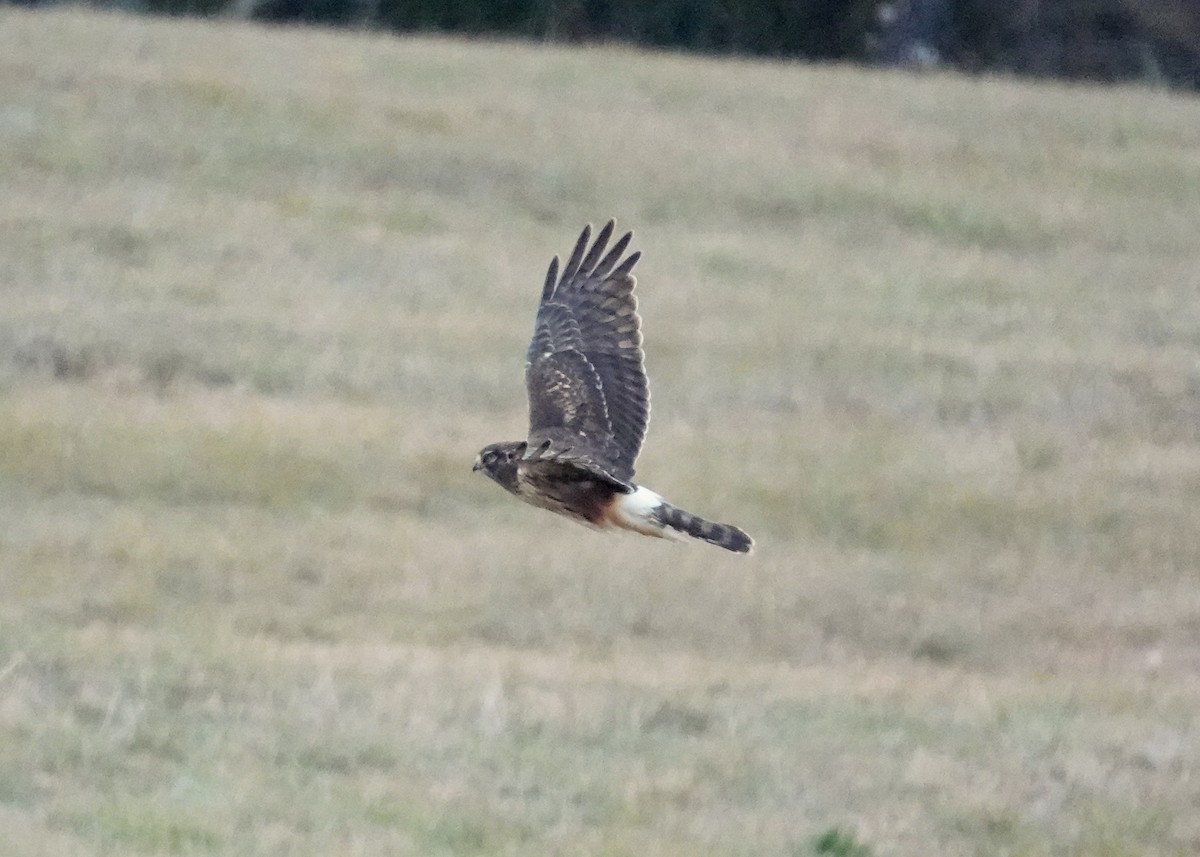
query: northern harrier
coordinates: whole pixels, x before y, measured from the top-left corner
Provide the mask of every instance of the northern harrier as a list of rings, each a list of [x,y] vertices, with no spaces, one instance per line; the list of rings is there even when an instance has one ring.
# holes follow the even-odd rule
[[[609,220],[588,249],[591,227],[584,228],[560,277],[558,256],[550,262],[537,312],[534,335],[527,351],[525,373],[530,415],[529,440],[491,444],[481,450],[473,466],[522,500],[600,529],[620,528],[659,538],[695,537],[734,552],[750,553],[754,540],[734,525],[709,522],[668,503],[659,495],[633,483],[634,463],[643,442],[649,415],[649,396],[632,270],[641,252],[622,257],[633,235],[629,231],[605,254],[615,223]]]

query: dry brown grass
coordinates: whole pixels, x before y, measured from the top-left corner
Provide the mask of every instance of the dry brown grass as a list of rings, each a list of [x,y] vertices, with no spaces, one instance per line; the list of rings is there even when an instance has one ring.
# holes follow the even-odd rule
[[[1170,94],[652,55],[618,48],[582,50],[0,9],[0,822],[6,854],[962,855],[1182,855],[1200,852],[1200,280],[1200,103]],[[745,525],[761,547],[745,562],[706,548],[600,536],[515,503],[468,470],[477,448],[524,430],[520,362],[544,263],[586,223],[614,215],[636,229],[655,412],[640,477],[682,505]]]

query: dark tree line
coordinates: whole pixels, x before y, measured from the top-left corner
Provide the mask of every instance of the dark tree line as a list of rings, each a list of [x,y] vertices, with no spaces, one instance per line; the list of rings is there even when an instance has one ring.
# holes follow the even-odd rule
[[[270,21],[377,27],[400,31],[432,31],[513,36],[562,41],[620,41],[694,51],[832,60],[854,60],[888,65],[919,66],[947,65],[964,69],[1103,81],[1141,80],[1194,89],[1200,88],[1200,0],[844,0],[92,0],[101,4],[168,14],[224,14]]]

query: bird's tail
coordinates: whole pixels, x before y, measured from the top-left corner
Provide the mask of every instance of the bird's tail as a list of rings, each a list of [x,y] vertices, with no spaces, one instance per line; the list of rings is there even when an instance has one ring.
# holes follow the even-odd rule
[[[679,538],[688,537],[702,540],[736,553],[750,553],[754,543],[752,538],[736,526],[710,522],[672,505],[657,494],[642,486],[637,486],[632,493],[616,494],[607,514],[605,524],[635,531],[645,535],[663,538]]]
[[[655,511],[654,515],[663,525],[683,535],[702,540],[733,552],[742,553],[751,553],[754,544],[753,539],[744,531],[733,525],[708,521],[664,501]]]

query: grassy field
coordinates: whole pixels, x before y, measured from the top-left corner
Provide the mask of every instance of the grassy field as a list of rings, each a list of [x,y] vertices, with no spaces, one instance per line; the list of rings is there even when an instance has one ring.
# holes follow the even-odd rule
[[[30,855],[728,855],[1157,857],[1200,854],[1200,102],[1173,94],[645,54],[621,48],[573,49],[0,9],[0,853]],[[523,353],[546,261],[568,250],[580,226],[612,216],[635,230],[654,411],[639,479],[684,507],[742,525],[759,540],[755,556],[595,533],[515,502],[469,469],[478,447],[524,433]]]

